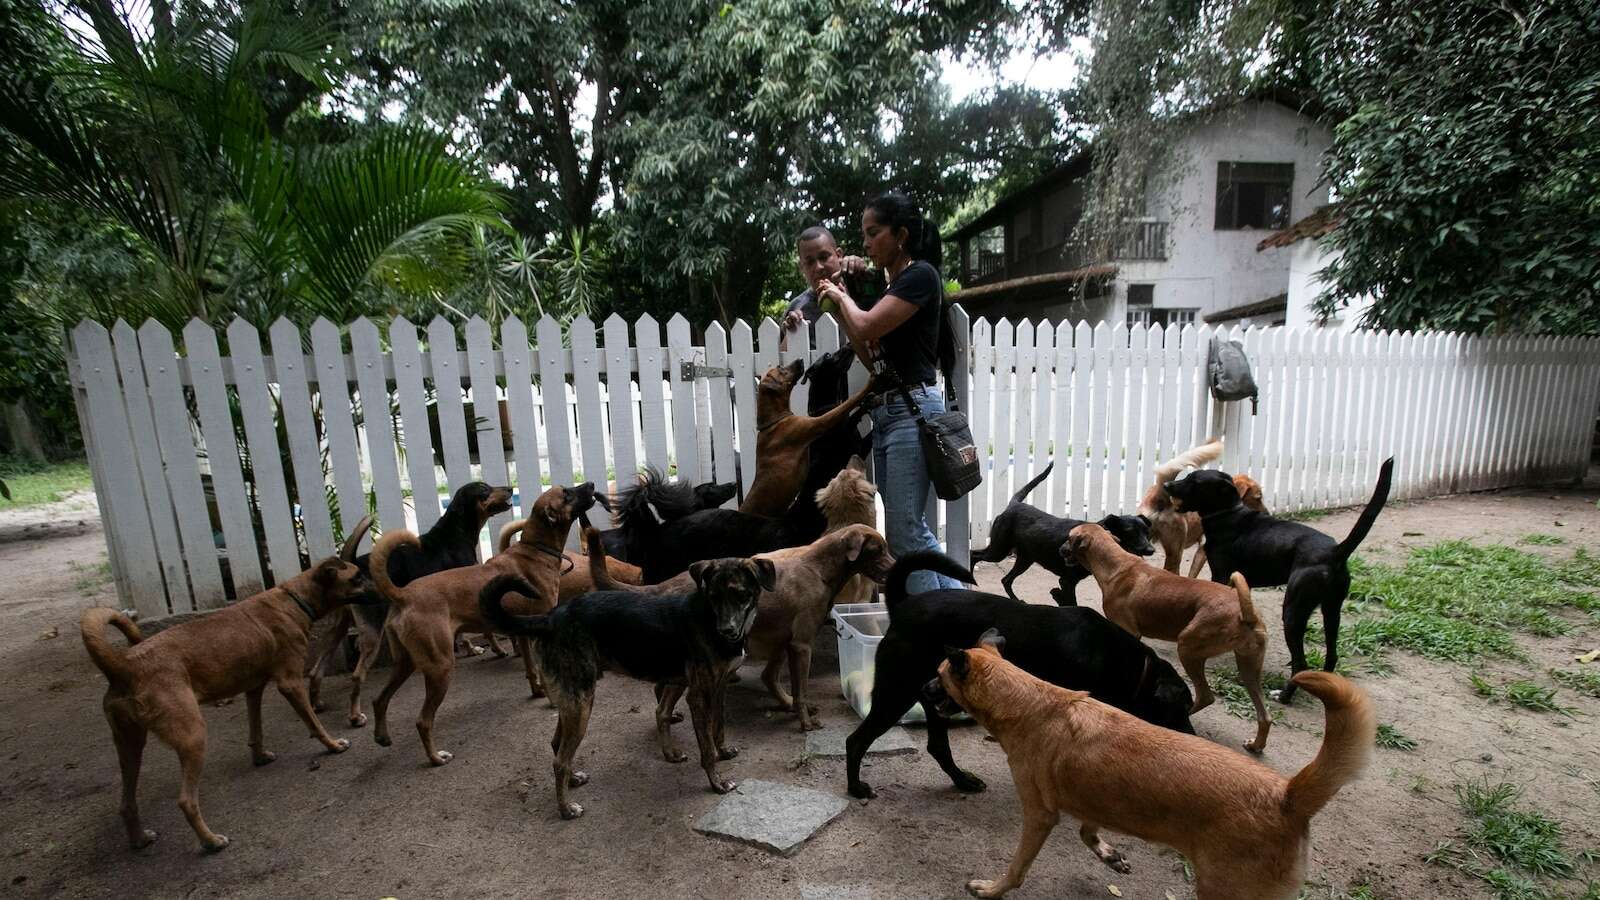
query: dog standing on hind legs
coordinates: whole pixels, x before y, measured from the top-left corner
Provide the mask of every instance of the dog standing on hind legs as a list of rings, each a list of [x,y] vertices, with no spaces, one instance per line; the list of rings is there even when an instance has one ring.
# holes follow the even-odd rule
[[[132,849],[141,849],[155,840],[156,832],[142,828],[136,790],[148,735],[152,732],[177,753],[183,775],[178,804],[206,851],[222,851],[231,841],[207,827],[199,807],[199,783],[207,746],[207,727],[200,706],[244,693],[248,702],[249,746],[254,764],[261,767],[277,758],[263,747],[261,704],[266,684],[273,683],[324,747],[334,754],[348,749],[349,741],[330,736],[312,709],[303,676],[312,623],[335,607],[371,590],[366,577],[354,563],[355,550],[371,521],[364,518],[336,555],[281,584],[215,612],[165,630],[145,640],[137,625],[119,612],[105,608],[89,608],[80,616],[80,632],[89,656],[110,682],[102,703],[119,757],[122,780],[121,814]],[[126,649],[116,647],[103,636],[106,625],[115,626],[132,645]]]
[[[1347,537],[1340,542],[1304,524],[1277,519],[1244,506],[1231,476],[1216,470],[1200,470],[1164,486],[1181,511],[1200,513],[1213,581],[1227,582],[1236,571],[1242,573],[1253,587],[1284,585],[1283,625],[1294,674],[1308,669],[1304,648],[1305,631],[1312,611],[1321,609],[1326,642],[1323,671],[1334,672],[1338,658],[1337,644],[1342,606],[1350,588],[1349,558],[1369,532],[1386,501],[1390,487],[1394,462],[1392,456],[1381,465],[1375,490]],[[1277,696],[1282,703],[1291,702],[1297,684],[1292,681]]]

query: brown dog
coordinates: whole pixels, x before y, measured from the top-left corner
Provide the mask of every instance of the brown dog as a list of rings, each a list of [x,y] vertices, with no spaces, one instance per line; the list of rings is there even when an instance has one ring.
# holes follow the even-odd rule
[[[320,723],[309,700],[303,675],[312,624],[317,618],[371,588],[354,561],[356,548],[371,521],[364,518],[336,555],[278,586],[145,639],[135,623],[107,607],[87,609],[80,617],[80,631],[88,654],[110,682],[103,703],[122,769],[122,817],[131,847],[141,849],[155,840],[156,832],[142,828],[136,797],[144,747],[150,731],[177,753],[183,775],[178,804],[206,851],[227,848],[229,839],[208,829],[200,811],[198,785],[206,751],[207,727],[199,706],[245,693],[248,705],[249,747],[256,766],[272,762],[276,756],[263,748],[261,703],[265,685],[273,683],[317,738],[333,754],[348,749],[349,741],[332,737]],[[108,624],[118,628],[132,646],[125,650],[113,646],[102,633]]]
[[[1255,613],[1248,585],[1242,575],[1235,572],[1229,586],[1185,577],[1145,563],[1143,559],[1122,549],[1111,535],[1098,525],[1088,523],[1074,528],[1061,552],[1069,562],[1088,567],[1102,590],[1104,616],[1136,637],[1175,641],[1179,658],[1195,687],[1195,699],[1190,715],[1214,703],[1215,697],[1205,677],[1206,660],[1232,650],[1241,680],[1255,706],[1257,727],[1255,738],[1243,746],[1253,753],[1263,752],[1272,722],[1264,703],[1261,680],[1266,644],[1266,626]]]
[[[1222,438],[1215,438],[1205,444],[1194,447],[1158,467],[1154,484],[1147,490],[1138,507],[1138,513],[1149,520],[1152,540],[1164,549],[1163,567],[1169,572],[1178,574],[1183,553],[1189,547],[1200,543],[1203,533],[1199,514],[1179,512],[1163,486],[1188,468],[1203,466],[1220,458],[1223,451]],[[1240,474],[1232,478],[1241,498],[1247,507],[1265,513],[1262,487],[1248,475]],[[1189,577],[1195,578],[1207,560],[1202,546],[1191,563]]]
[[[1004,641],[990,632],[976,649],[950,653],[925,693],[949,713],[957,703],[998,739],[1005,752],[1023,809],[1023,832],[1015,855],[1002,879],[968,881],[967,889],[981,898],[998,897],[1022,884],[1029,866],[1063,813],[1080,819],[1080,838],[1105,864],[1124,874],[1132,869],[1121,854],[1099,837],[1102,827],[1172,847],[1193,863],[1198,900],[1285,900],[1296,896],[1308,865],[1310,820],[1341,788],[1359,775],[1372,753],[1376,720],[1365,693],[1337,675],[1306,670],[1293,680],[1324,702],[1327,723],[1318,755],[1291,779],[1207,740],[1153,726],[1080,692],[1061,688],[1034,677],[1000,657]]]
[[[591,575],[589,561],[585,555],[571,551],[563,551],[563,556],[557,602],[564,602],[582,594],[598,589]],[[612,582],[628,585],[640,585],[643,581],[642,572],[638,567],[608,556],[605,561],[606,569]],[[524,518],[510,522],[502,528],[497,544],[498,552],[504,552],[527,523]],[[586,518],[580,525],[584,542],[587,547],[591,530],[598,537],[600,533],[588,525]]]
[[[865,461],[858,456],[852,456],[845,467],[823,488],[816,493],[815,498],[818,509],[822,511],[827,521],[825,533],[830,533],[852,525],[875,527],[877,522],[876,487],[865,476]],[[866,575],[856,575],[849,579],[833,601],[839,604],[869,602],[874,585]]]
[[[381,747],[391,745],[386,711],[392,696],[414,671],[421,670],[427,693],[416,725],[430,763],[443,766],[453,755],[436,749],[433,739],[434,716],[448,689],[454,666],[453,637],[461,631],[480,632],[494,628],[479,614],[478,593],[496,575],[514,575],[523,578],[537,589],[525,611],[536,614],[546,612],[556,604],[563,546],[573,521],[595,504],[595,492],[591,482],[573,488],[551,487],[537,499],[524,527],[521,540],[482,564],[443,571],[419,579],[402,588],[394,586],[387,573],[388,556],[398,544],[418,542],[416,535],[404,530],[388,532],[373,549],[370,570],[379,593],[394,605],[386,629],[394,661],[392,676],[372,705],[375,719],[374,738]],[[533,697],[545,694],[532,656],[523,646],[524,669]]]
[[[757,427],[756,474],[749,492],[738,509],[742,512],[773,517],[782,516],[792,505],[809,473],[809,445],[849,416],[870,391],[871,381],[838,406],[818,416],[797,415],[791,411],[790,394],[804,372],[803,362],[797,360],[787,366],[775,366],[763,375],[758,385],[756,404]]]
[[[796,712],[802,731],[819,729],[818,710],[806,701],[813,642],[842,586],[852,577],[863,577],[881,584],[895,562],[884,537],[868,525],[851,525],[823,536],[808,546],[759,554],[752,559],[772,561],[776,572],[776,587],[761,591],[756,618],[747,635],[747,657],[767,661],[761,680],[782,709]],[[597,539],[590,541],[591,576],[600,590],[621,590],[657,596],[687,594],[695,590],[695,581],[686,572],[658,584],[636,588],[611,582],[601,563],[604,552]],[[672,716],[672,705],[659,708],[659,729],[679,719]],[[778,677],[784,663],[788,664],[792,694],[784,690]]]

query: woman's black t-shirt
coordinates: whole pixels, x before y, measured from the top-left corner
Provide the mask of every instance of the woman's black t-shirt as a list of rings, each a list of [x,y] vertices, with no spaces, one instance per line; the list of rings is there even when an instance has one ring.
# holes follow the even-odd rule
[[[927,261],[913,261],[892,281],[884,292],[919,307],[912,317],[879,339],[883,357],[907,384],[935,381],[937,369],[937,350],[943,294],[943,282],[938,270]]]

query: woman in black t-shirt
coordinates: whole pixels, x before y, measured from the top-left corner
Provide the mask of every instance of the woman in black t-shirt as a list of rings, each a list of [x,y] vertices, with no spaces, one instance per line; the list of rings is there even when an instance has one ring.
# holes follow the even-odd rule
[[[891,191],[868,202],[862,216],[862,232],[868,258],[884,271],[889,284],[882,297],[865,305],[836,283],[822,282],[820,296],[836,303],[842,325],[858,353],[871,368],[873,359],[880,359],[897,373],[927,417],[944,412],[944,399],[936,384],[944,283],[938,269],[941,259],[941,241],[937,229],[905,194]],[[895,556],[926,549],[941,549],[925,515],[932,484],[924,461],[917,424],[903,396],[896,390],[882,393],[883,404],[873,410],[875,479],[884,500],[887,542]],[[908,594],[961,586],[951,578],[920,570],[907,579]]]

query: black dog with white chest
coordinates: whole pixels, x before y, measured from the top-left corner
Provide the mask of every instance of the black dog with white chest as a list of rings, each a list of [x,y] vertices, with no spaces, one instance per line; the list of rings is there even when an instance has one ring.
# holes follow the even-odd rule
[[[916,570],[931,570],[972,584],[973,574],[954,560],[936,551],[922,551],[899,557],[886,580],[885,599],[891,625],[877,647],[870,712],[846,741],[848,792],[856,798],[874,797],[873,789],[859,778],[860,764],[870,746],[922,699],[922,690],[952,647],[971,647],[986,630],[997,628],[1011,638],[1006,658],[1037,677],[1068,689],[1088,691],[1097,699],[1159,726],[1192,734],[1188,713],[1193,701],[1187,685],[1172,666],[1136,638],[1090,608],[1037,605],[971,590],[945,589],[906,596],[906,578]],[[985,782],[955,765],[948,741],[948,721],[924,701],[928,736],[927,749],[960,791],[983,791]]]
[[[1075,519],[1053,516],[1024,502],[1027,495],[1051,473],[1053,462],[1015,494],[1006,508],[992,523],[989,546],[971,551],[973,561],[999,563],[1015,552],[1017,563],[1002,579],[1002,587],[1013,600],[1018,599],[1012,587],[1014,580],[1033,565],[1040,565],[1059,577],[1059,588],[1052,590],[1051,596],[1059,606],[1076,606],[1075,589],[1078,583],[1091,575],[1086,567],[1066,562],[1059,552],[1073,528],[1086,523]],[[1150,540],[1150,522],[1143,516],[1108,515],[1098,522],[1126,551],[1142,556],[1152,555],[1155,549]]]
[[[532,585],[517,576],[500,576],[483,587],[478,600],[484,618],[505,632],[533,637],[545,684],[560,713],[552,744],[558,813],[566,820],[581,816],[583,807],[567,798],[568,788],[588,782],[586,773],[572,771],[573,758],[586,732],[598,679],[608,671],[656,684],[660,688],[656,714],[658,741],[668,762],[682,762],[688,757],[673,744],[669,731],[671,710],[686,691],[703,769],[716,793],[728,793],[737,785],[718,773],[716,764],[737,754],[724,743],[723,704],[727,675],[743,661],[747,635],[756,618],[760,591],[776,589],[776,568],[770,560],[718,559],[693,563],[688,569],[696,589],[687,595],[652,596],[606,591],[584,594],[542,616],[511,615],[502,608],[506,593],[533,594]]]
[[[1375,522],[1388,496],[1393,466],[1392,456],[1381,465],[1374,493],[1346,538],[1340,542],[1306,525],[1279,519],[1244,506],[1229,474],[1214,470],[1199,470],[1163,486],[1182,511],[1200,513],[1212,580],[1225,584],[1236,571],[1242,573],[1252,588],[1284,585],[1283,623],[1293,674],[1308,669],[1304,648],[1305,632],[1312,610],[1321,609],[1326,642],[1323,671],[1334,672],[1342,606],[1350,588],[1348,561]],[[1277,696],[1282,703],[1290,702],[1297,686],[1292,681]]]

